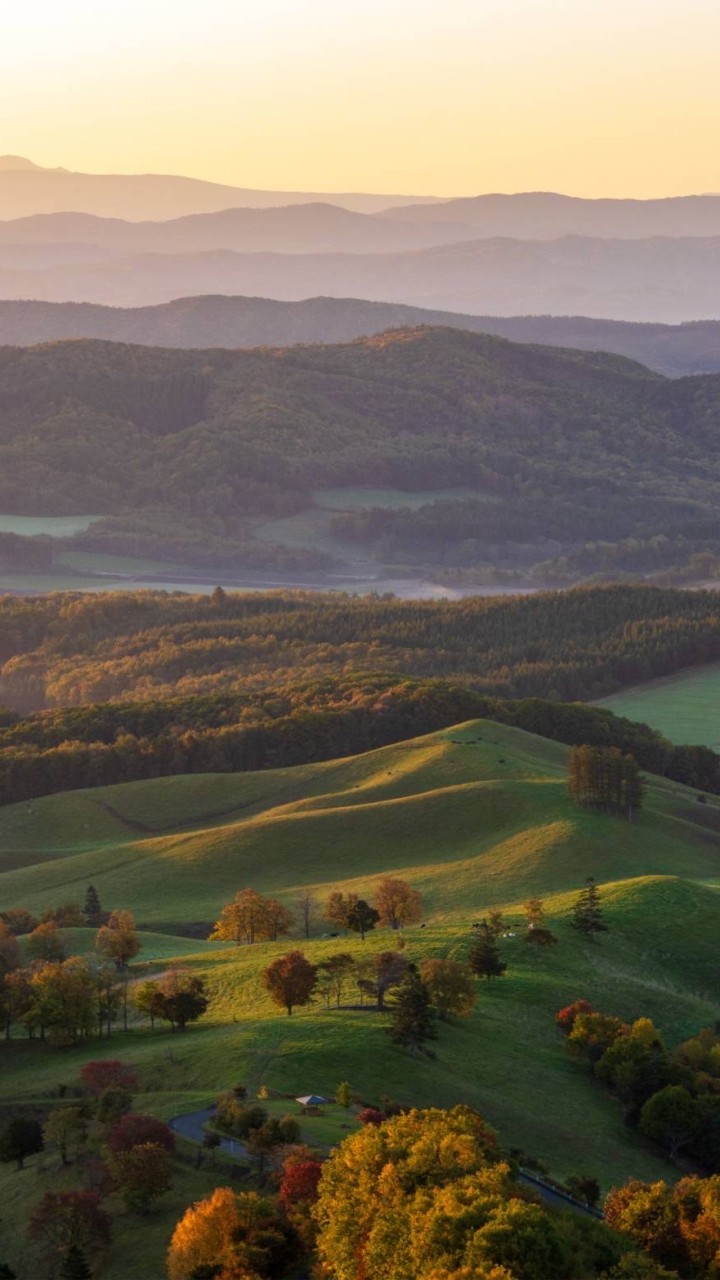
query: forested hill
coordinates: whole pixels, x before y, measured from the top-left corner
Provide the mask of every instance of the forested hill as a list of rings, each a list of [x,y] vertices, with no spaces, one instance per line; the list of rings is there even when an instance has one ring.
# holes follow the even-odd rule
[[[449,330],[421,329],[395,332],[341,346],[243,351],[172,351],[88,341],[0,351],[0,501],[4,510],[52,512],[117,510],[164,496],[180,509],[267,507],[271,500],[319,485],[387,483],[415,489],[474,483],[499,494],[519,486],[563,487],[623,479],[631,466],[646,483],[659,473],[686,493],[688,472],[711,478],[718,465],[707,449],[706,418],[720,408],[720,378],[669,383],[622,358],[517,345],[498,338]]]
[[[677,325],[604,320],[578,316],[529,315],[508,317],[459,314],[354,298],[313,297],[296,302],[259,297],[212,295],[180,298],[164,304],[145,307],[111,307],[88,303],[0,300],[0,345],[24,346],[67,339],[91,338],[173,348],[228,348],[347,342],[397,327],[433,325],[497,335],[518,342],[613,353],[637,360],[658,372],[674,377],[699,373],[720,372],[720,321],[700,321]]]
[[[142,512],[162,504],[174,514],[215,520],[217,534],[254,514],[288,514],[310,505],[311,489],[362,485],[424,491],[461,486],[473,497],[469,507],[424,508],[411,528],[386,531],[396,564],[409,544],[413,557],[442,544],[448,528],[470,551],[447,563],[538,563],[583,544],[622,539],[666,539],[668,563],[692,552],[720,550],[718,422],[720,418],[720,375],[669,381],[628,360],[608,355],[515,344],[499,338],[448,329],[397,330],[344,345],[281,349],[176,351],[89,341],[0,350],[0,511],[33,515]],[[342,536],[364,540],[365,528],[347,528]]]
[[[493,598],[469,597],[460,601],[419,601],[294,592],[203,596],[170,595],[161,591],[0,599],[0,703],[19,711],[113,700],[131,702],[232,692],[244,694],[342,676],[349,671],[450,679],[491,696],[591,699],[687,666],[720,659],[720,596],[714,592],[691,592],[648,587],[616,586]]]

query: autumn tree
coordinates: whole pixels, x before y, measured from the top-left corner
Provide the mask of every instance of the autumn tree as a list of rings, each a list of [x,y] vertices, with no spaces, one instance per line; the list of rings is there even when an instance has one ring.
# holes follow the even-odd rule
[[[18,968],[5,973],[0,990],[0,1007],[5,1027],[5,1038],[10,1039],[12,1026],[25,1020],[30,1011],[32,1004],[32,990],[29,970]],[[34,1035],[34,1026],[26,1021],[26,1026],[30,1035]]]
[[[139,1113],[125,1113],[107,1135],[107,1147],[115,1155],[141,1145],[152,1144],[162,1147],[169,1153],[175,1150],[175,1137],[169,1126],[157,1118]]]
[[[374,929],[379,919],[379,913],[375,908],[362,899],[358,899],[347,914],[347,929],[360,934],[362,941],[366,934]]]
[[[79,1073],[82,1086],[97,1098],[109,1088],[119,1088],[126,1091],[131,1095],[139,1089],[140,1085],[139,1077],[134,1069],[119,1059],[107,1059],[91,1060],[84,1064]]]
[[[43,1127],[43,1142],[45,1147],[53,1147],[58,1151],[63,1166],[68,1166],[71,1154],[78,1155],[87,1139],[87,1125],[84,1113],[80,1107],[71,1106],[56,1109],[50,1113]]]
[[[468,965],[452,959],[426,959],[421,966],[421,976],[427,987],[433,1005],[441,1021],[447,1021],[449,1016],[466,1017],[470,1015],[475,1004],[476,994],[471,971]]]
[[[600,894],[593,877],[588,877],[585,888],[579,894],[574,905],[572,925],[586,940],[593,942],[597,934],[607,931],[608,927],[604,919],[600,901]]]
[[[114,963],[119,971],[126,971],[131,961],[141,950],[141,943],[136,930],[134,918],[131,912],[126,910],[116,910],[111,913],[106,924],[99,929],[96,938],[96,948],[98,953]]]
[[[489,983],[492,977],[500,976],[507,970],[507,964],[501,960],[495,935],[486,919],[482,919],[473,931],[473,935],[468,955],[468,962],[471,970],[478,977],[484,977]]]
[[[510,1167],[500,1162],[494,1138],[479,1115],[464,1106],[449,1110],[409,1111],[378,1126],[369,1124],[345,1140],[324,1163],[314,1215],[318,1227],[317,1248],[322,1270],[338,1280],[361,1280],[372,1275],[388,1280],[429,1280],[433,1272],[461,1277],[480,1222],[491,1221],[516,1189]],[[473,1203],[482,1203],[482,1218],[467,1210]],[[467,1276],[483,1275],[477,1261]]]
[[[335,1099],[338,1104],[347,1110],[352,1103],[353,1097],[352,1087],[348,1081],[342,1081],[337,1086],[335,1094]]]
[[[188,1023],[197,1020],[207,1011],[208,999],[205,993],[206,985],[204,977],[183,966],[177,965],[169,968],[157,984],[157,989],[153,1001],[154,1014],[171,1023],[171,1030],[184,1032]]]
[[[426,1041],[436,1038],[436,1033],[429,992],[415,965],[409,964],[404,976],[396,991],[391,1024],[387,1031],[392,1041],[396,1044],[409,1049],[415,1054],[424,1048]]]
[[[330,924],[336,928],[344,931],[349,928],[348,920],[350,913],[358,902],[358,895],[350,892],[346,895],[339,891],[333,891],[328,897],[325,907],[325,917]]]
[[[96,1028],[96,1008],[94,987],[87,960],[74,956],[64,962],[46,962],[34,966],[30,973],[30,1006],[25,1017],[54,1043],[62,1045],[74,1044],[80,1039],[92,1034]]]
[[[107,1249],[111,1240],[111,1225],[109,1217],[102,1207],[98,1193],[91,1191],[46,1191],[39,1205],[33,1213],[28,1223],[28,1236],[40,1246],[43,1254],[51,1264],[67,1258],[69,1251],[74,1249],[89,1257]]]
[[[252,889],[248,888],[238,892],[232,902],[224,906],[210,936],[212,940],[235,941],[237,945],[250,944],[263,940],[274,940],[289,933],[294,923],[293,916],[278,900],[264,896]]]
[[[167,1259],[168,1280],[194,1280],[201,1276],[218,1276],[220,1280],[255,1280],[260,1275],[267,1276],[285,1274],[292,1257],[291,1228],[279,1218],[274,1203],[256,1192],[234,1193],[230,1188],[217,1188],[205,1199],[188,1208],[173,1232]]]
[[[555,1017],[556,1026],[567,1036],[572,1032],[575,1020],[580,1014],[586,1014],[594,1012],[591,1004],[587,999],[581,998],[564,1007],[558,1011]]]
[[[149,1213],[154,1203],[170,1189],[172,1183],[168,1151],[157,1143],[142,1143],[112,1155],[108,1162],[110,1172],[127,1208],[143,1216]]]
[[[34,961],[53,962],[62,962],[66,957],[67,953],[65,943],[60,929],[55,921],[50,920],[38,925],[28,937],[27,948],[29,958]]]
[[[10,1120],[0,1137],[0,1160],[4,1163],[15,1162],[17,1170],[23,1170],[25,1159],[43,1150],[43,1138],[41,1125],[34,1117],[19,1115]]]
[[[288,1016],[292,1014],[293,1008],[303,1006],[309,1003],[316,984],[317,966],[308,961],[302,952],[296,950],[287,953],[273,961],[263,972],[263,981],[266,989],[275,1003],[286,1009]]]
[[[385,876],[380,879],[376,887],[373,904],[378,912],[378,923],[396,930],[402,930],[405,925],[417,922],[422,919],[422,899],[420,893],[407,882],[397,878]]]

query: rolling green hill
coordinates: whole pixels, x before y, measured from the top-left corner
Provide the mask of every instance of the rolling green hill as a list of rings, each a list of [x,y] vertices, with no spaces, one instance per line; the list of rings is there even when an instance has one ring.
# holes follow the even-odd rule
[[[552,1012],[582,994],[626,1017],[653,1015],[671,1042],[719,1016],[715,976],[720,870],[716,803],[700,807],[683,786],[651,778],[646,805],[635,825],[573,809],[564,790],[564,748],[508,726],[480,720],[350,759],[263,773],[166,779],[55,796],[0,811],[0,898],[34,910],[81,897],[88,882],[96,885],[105,906],[131,908],[146,934],[137,972],[186,954],[207,973],[215,999],[207,1017],[176,1046],[167,1082],[161,1067],[167,1036],[137,1030],[101,1049],[95,1044],[54,1055],[18,1041],[4,1047],[3,1092],[20,1095],[70,1075],[79,1061],[102,1051],[135,1060],[161,1111],[163,1089],[211,1093],[239,1076],[285,1091],[330,1090],[345,1076],[371,1099],[388,1092],[414,1102],[472,1101],[502,1128],[504,1140],[546,1159],[559,1175],[589,1167],[609,1182],[629,1172],[660,1172],[663,1162],[623,1129],[616,1104],[593,1087],[556,1038]],[[292,908],[301,890],[309,887],[320,902],[335,887],[372,894],[373,879],[383,872],[398,873],[422,891],[428,926],[407,931],[407,955],[463,954],[470,924],[490,906],[501,905],[516,922],[525,896],[542,895],[562,944],[551,955],[531,953],[519,935],[503,943],[509,975],[483,991],[471,1022],[441,1030],[437,1061],[410,1062],[387,1042],[379,1015],[355,1011],[301,1013],[290,1023],[275,1014],[259,988],[259,969],[290,945],[302,945],[315,959],[339,947],[359,952],[388,946],[388,934],[331,941],[319,914],[310,941],[237,947],[194,943],[174,932],[217,916],[224,901],[245,884],[277,895]],[[577,889],[591,873],[600,881],[612,931],[597,946],[583,944],[569,926],[569,911]],[[83,951],[91,939],[80,930],[72,939]],[[26,1081],[32,1055],[32,1086]]]

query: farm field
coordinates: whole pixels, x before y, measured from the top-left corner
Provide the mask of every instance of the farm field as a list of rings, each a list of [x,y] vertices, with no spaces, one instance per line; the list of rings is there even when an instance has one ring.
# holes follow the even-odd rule
[[[106,1054],[135,1063],[143,1083],[143,1106],[165,1117],[204,1104],[237,1080],[293,1097],[310,1091],[330,1096],[344,1078],[370,1103],[384,1094],[421,1105],[467,1102],[485,1114],[507,1144],[542,1159],[556,1177],[587,1171],[607,1186],[632,1174],[645,1178],[673,1177],[674,1169],[623,1126],[620,1105],[589,1079],[585,1067],[570,1056],[554,1027],[554,1011],[579,995],[622,1017],[652,1016],[671,1046],[720,1016],[716,979],[716,943],[720,904],[720,850],[713,824],[720,821],[717,801],[698,807],[692,791],[652,778],[644,810],[634,824],[573,809],[565,793],[564,747],[494,722],[474,722],[357,757],[255,774],[178,777],[57,795],[0,810],[0,898],[33,910],[82,897],[87,883],[94,883],[105,906],[131,908],[145,934],[134,977],[160,971],[174,958],[205,973],[212,1001],[208,1014],[182,1037],[134,1025],[128,1033],[59,1052],[17,1038],[2,1046],[0,1105],[72,1080],[84,1060]],[[296,937],[243,948],[194,941],[175,932],[191,924],[209,930],[223,903],[245,885],[278,895],[291,909],[306,887],[320,903],[335,887],[372,896],[374,878],[385,871],[403,876],[423,893],[427,925],[405,931],[407,958],[465,955],[471,923],[491,906],[502,906],[518,934],[502,943],[508,975],[480,989],[476,1010],[466,1022],[440,1026],[435,1059],[411,1057],[391,1046],[385,1031],[388,1016],[367,1008],[301,1010],[290,1020],[269,1003],[260,974],[272,958],[298,945],[315,961],[341,948],[359,956],[394,945],[386,931],[331,940],[319,912],[310,941]],[[581,941],[569,924],[574,896],[590,873],[600,882],[611,931],[595,946]],[[531,893],[544,897],[550,926],[561,941],[549,954],[528,948],[519,931],[522,901]],[[92,945],[91,930],[70,939],[79,952]]]
[[[715,663],[697,667],[629,689],[601,700],[597,704],[621,716],[647,724],[663,733],[670,741],[680,744],[701,744],[720,751],[720,665]]]

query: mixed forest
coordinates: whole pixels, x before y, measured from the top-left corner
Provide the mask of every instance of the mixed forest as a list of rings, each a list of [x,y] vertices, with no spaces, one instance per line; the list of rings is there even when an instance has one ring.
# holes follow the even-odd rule
[[[597,572],[649,573],[685,566],[694,556],[720,553],[716,498],[720,464],[714,445],[720,402],[717,375],[670,380],[619,356],[511,343],[501,338],[449,329],[402,329],[341,345],[275,349],[178,351],[87,340],[0,350],[0,511],[48,516],[86,512],[105,518],[80,537],[76,545],[106,552],[142,554],[201,564],[324,568],[329,563],[327,550],[253,537],[258,523],[312,509],[314,490],[337,487],[391,488],[428,494],[417,512],[377,513],[369,497],[366,510],[340,519],[335,532],[348,554],[387,562],[455,569],[522,571],[541,582],[574,581]],[[433,500],[433,493],[459,486],[469,492],[455,500]]]

